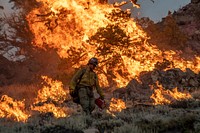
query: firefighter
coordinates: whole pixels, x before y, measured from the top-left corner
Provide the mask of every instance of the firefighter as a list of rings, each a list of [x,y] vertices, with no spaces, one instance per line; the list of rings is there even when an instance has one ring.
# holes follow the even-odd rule
[[[70,88],[70,94],[73,94],[75,91],[75,89],[78,90],[78,94],[79,102],[82,107],[82,108],[86,115],[87,115],[91,114],[95,107],[95,100],[93,91],[95,87],[97,91],[97,92],[102,100],[104,99],[104,95],[99,85],[99,83],[97,75],[94,71],[95,67],[98,65],[98,61],[97,58],[92,57],[88,62],[87,66],[78,70],[72,78],[71,82],[70,83],[69,90]]]

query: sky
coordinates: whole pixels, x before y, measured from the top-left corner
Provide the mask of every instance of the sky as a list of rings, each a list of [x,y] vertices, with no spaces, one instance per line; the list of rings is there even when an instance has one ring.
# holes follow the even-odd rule
[[[154,21],[156,22],[161,21],[163,17],[167,16],[168,12],[169,11],[173,12],[184,6],[189,3],[190,3],[191,0],[154,0],[154,4],[151,0],[138,0],[138,2],[141,6],[141,8],[139,9],[133,8],[132,4],[131,3],[123,6],[122,8],[124,9],[128,8],[131,9],[132,15],[135,16],[140,17],[138,18],[144,17],[148,17]],[[119,2],[123,0],[109,0],[109,3]],[[130,1],[128,0],[127,0],[125,1]]]
[[[143,17],[148,17],[154,21],[157,22],[162,20],[162,18],[166,16],[169,10],[172,12],[173,12],[183,6],[189,3],[192,0],[153,0],[155,1],[154,3],[150,0],[138,0],[138,3],[141,4],[141,8],[139,9],[133,8],[133,7],[131,3],[126,5],[122,6],[123,9],[127,9],[127,8],[131,9],[132,15],[132,16],[136,16],[140,18]],[[0,14],[1,16],[3,12],[10,12],[10,8],[12,7],[8,4],[7,0],[0,0],[0,5],[3,6],[4,6],[4,10],[1,10],[0,8]],[[111,3],[118,2],[125,0],[108,0],[110,4]],[[126,0],[124,1],[128,1],[130,0]]]

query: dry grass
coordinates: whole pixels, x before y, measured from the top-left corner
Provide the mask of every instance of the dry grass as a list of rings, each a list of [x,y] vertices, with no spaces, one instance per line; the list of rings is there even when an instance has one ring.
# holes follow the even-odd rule
[[[193,98],[196,99],[200,100],[200,88],[198,89],[192,93]]]
[[[7,96],[14,98],[12,99],[20,100],[24,100],[25,98],[25,103],[26,105],[30,105],[33,101],[35,97],[36,98],[38,90],[39,90],[39,87],[36,85],[23,85],[16,84],[7,86],[3,87],[0,87],[0,96],[5,95],[9,95]]]
[[[104,111],[100,112],[96,109],[90,117],[86,116],[76,113],[69,117],[61,118],[56,118],[51,115],[46,115],[38,113],[34,114],[24,123],[16,122],[6,119],[0,119],[0,132],[9,133],[57,133],[61,132],[76,133],[82,133],[83,130],[90,128],[94,128],[98,129],[100,133],[106,132],[109,133],[156,133],[179,132],[184,133],[188,132],[193,133],[199,133],[200,129],[200,115],[199,117],[200,109],[200,105],[197,99],[194,103],[189,100],[182,102],[173,105],[177,107],[169,106],[140,106],[130,107],[126,109],[119,113],[111,114]],[[26,99],[26,104],[31,104],[33,99],[37,96],[37,92],[39,87],[35,85],[11,85],[0,89],[1,95],[7,95],[15,99],[20,100]],[[199,98],[200,91],[198,90],[192,93],[193,97]],[[184,106],[185,108],[182,107],[183,104],[188,106]]]
[[[158,133],[175,132],[188,133],[186,132],[195,133],[199,133],[200,125],[200,121],[199,123],[200,118],[199,113],[200,113],[200,109],[198,108],[192,110],[188,109],[187,110],[183,109],[175,109],[170,107],[164,106],[157,106],[155,107],[150,107],[130,108],[119,113],[116,113],[115,116],[108,114],[104,111],[99,118],[98,114],[94,114],[90,117],[82,115],[73,115],[69,117],[57,119],[53,117],[44,117],[41,115],[37,115],[33,116],[25,123],[9,122],[5,119],[0,121],[0,129],[4,131],[4,133],[55,133],[65,131],[70,131],[70,133],[78,133],[86,129],[90,128],[94,128],[98,129],[101,133],[105,132],[110,133]],[[7,124],[4,123],[7,122]]]

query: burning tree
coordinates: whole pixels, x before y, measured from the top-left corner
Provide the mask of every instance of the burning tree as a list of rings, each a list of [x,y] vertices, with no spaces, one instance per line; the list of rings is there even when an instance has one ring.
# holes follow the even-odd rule
[[[120,73],[120,69],[126,69],[125,65],[123,64],[123,60],[120,53],[117,52],[121,49],[123,53],[124,51],[124,55],[132,54],[128,51],[124,50],[131,45],[130,41],[132,41],[130,39],[120,27],[116,25],[109,25],[105,28],[100,28],[95,35],[90,38],[89,42],[91,45],[95,45],[95,46],[97,50],[97,56],[104,60],[101,61],[101,65],[99,68],[99,70],[103,70],[103,66],[104,68],[105,66],[106,70],[111,70],[106,72],[105,71],[101,71],[101,73],[104,73],[107,77],[108,82],[109,84],[113,84],[114,83],[114,79],[112,78],[116,78],[114,72],[112,71],[114,67],[115,68],[119,68],[117,71],[125,78],[126,78],[126,74],[121,71]]]
[[[123,58],[121,57],[121,53],[125,56],[129,56],[132,54],[131,51],[127,50],[129,46],[130,47],[134,47],[132,42],[131,44],[131,37],[128,35],[126,33],[123,29],[121,29],[119,25],[120,23],[128,21],[130,17],[130,13],[119,10],[114,10],[109,14],[107,16],[108,18],[115,23],[107,25],[104,29],[104,27],[98,29],[95,35],[91,36],[88,41],[90,45],[91,45],[95,46],[97,53],[96,51],[96,56],[102,59],[105,59],[100,62],[101,64],[99,68],[100,73],[104,73],[106,75],[108,82],[109,85],[117,83],[113,80],[116,78],[113,68],[119,68],[114,71],[118,71],[120,75],[124,78],[126,78],[127,73],[122,71],[122,70],[126,70],[125,64],[123,62]],[[102,68],[106,68],[106,70],[110,70],[108,71],[103,71],[104,69]],[[118,52],[120,51],[123,53]]]
[[[174,51],[162,51],[158,49],[156,45],[151,44],[148,42],[149,38],[139,25],[137,25],[134,19],[130,18],[130,10],[124,11],[111,5],[101,4],[91,0],[89,7],[87,2],[77,0],[69,1],[47,1],[37,0],[42,3],[39,8],[32,11],[28,14],[27,18],[31,30],[35,37],[32,43],[36,46],[44,49],[48,47],[55,49],[61,58],[66,58],[67,64],[72,64],[74,68],[87,63],[87,60],[93,56],[98,56],[100,63],[100,68],[98,72],[100,75],[101,84],[105,86],[113,85],[122,86],[126,85],[133,77],[138,76],[140,72],[153,70],[157,61],[161,62],[165,59],[174,62],[172,67],[178,67],[182,69],[189,67],[198,68],[195,66],[190,66],[191,63],[183,59]],[[199,60],[198,56],[197,58],[193,60]]]

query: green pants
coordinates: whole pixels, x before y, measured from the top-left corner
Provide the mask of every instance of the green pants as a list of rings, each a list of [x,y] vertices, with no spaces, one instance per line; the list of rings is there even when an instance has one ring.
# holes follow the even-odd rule
[[[79,93],[78,93],[80,101],[80,105],[81,105],[83,110],[87,115],[91,114],[91,113],[95,108],[95,100],[93,90],[87,87],[82,87],[79,89]]]

